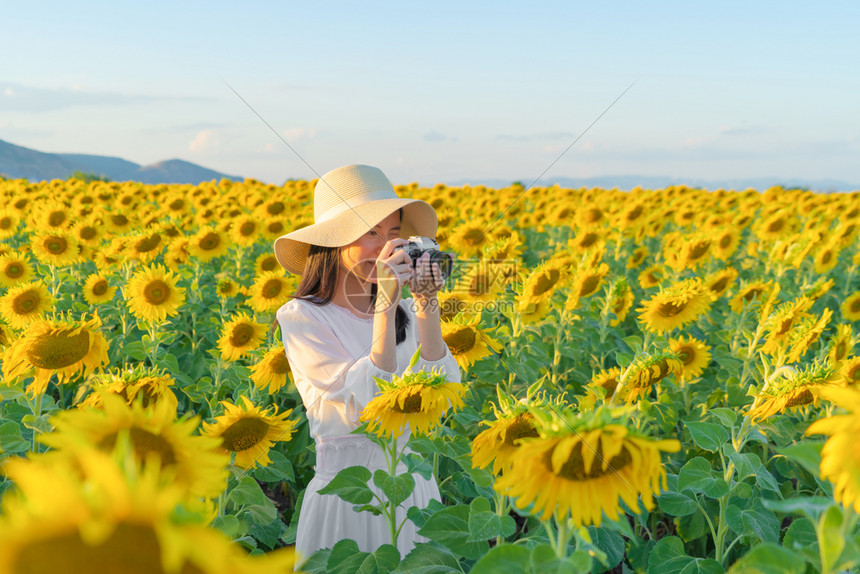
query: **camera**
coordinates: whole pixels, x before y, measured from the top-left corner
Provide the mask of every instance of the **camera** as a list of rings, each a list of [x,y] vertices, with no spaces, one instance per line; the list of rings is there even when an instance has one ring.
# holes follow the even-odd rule
[[[424,253],[430,253],[430,263],[437,263],[443,275],[442,279],[445,280],[450,276],[452,270],[453,258],[448,254],[439,250],[439,245],[435,240],[427,237],[415,236],[411,236],[407,239],[409,243],[395,247],[395,250],[400,249],[404,249],[411,259],[413,263],[414,268],[418,260]]]

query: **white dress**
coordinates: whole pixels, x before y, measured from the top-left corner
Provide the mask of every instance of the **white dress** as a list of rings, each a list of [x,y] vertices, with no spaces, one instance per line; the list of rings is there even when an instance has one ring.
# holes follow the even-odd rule
[[[368,512],[355,513],[351,504],[334,495],[321,495],[317,491],[329,483],[340,469],[360,464],[373,471],[387,468],[381,449],[364,436],[348,434],[360,424],[358,419],[364,407],[378,392],[374,376],[390,381],[394,373],[379,369],[369,357],[373,338],[373,317],[361,318],[334,303],[320,306],[294,298],[277,311],[286,355],[308,416],[310,433],[316,444],[315,475],[306,488],[298,521],[296,548],[303,560],[319,549],[332,547],[343,538],[354,539],[361,551],[370,552],[391,541],[386,519]],[[417,348],[417,330],[412,297],[399,302],[410,318],[405,340],[396,346],[397,374],[403,373]],[[411,506],[426,507],[431,499],[441,500],[435,479],[428,480],[416,474],[414,491],[395,512],[399,524]],[[446,355],[438,361],[419,360],[414,370],[429,370],[438,366],[452,382],[461,382],[461,374],[456,360],[446,346]],[[407,519],[398,536],[398,549],[403,559],[417,542],[428,542]],[[399,439],[401,445],[409,438],[409,427]],[[380,491],[369,480],[371,489],[381,496]],[[406,472],[405,466],[401,463],[397,472]]]

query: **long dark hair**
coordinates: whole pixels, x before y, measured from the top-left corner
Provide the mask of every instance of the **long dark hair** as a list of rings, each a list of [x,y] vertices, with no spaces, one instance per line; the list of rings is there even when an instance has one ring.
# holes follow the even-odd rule
[[[299,298],[318,305],[324,305],[330,303],[334,296],[337,283],[341,247],[326,247],[314,245],[310,245],[303,275],[294,295],[289,296],[293,298]],[[395,314],[395,334],[396,344],[403,342],[406,337],[406,330],[409,324],[409,317],[399,304]],[[377,286],[374,282],[370,289],[371,301],[371,307],[376,302]],[[402,208],[400,212],[402,219]]]

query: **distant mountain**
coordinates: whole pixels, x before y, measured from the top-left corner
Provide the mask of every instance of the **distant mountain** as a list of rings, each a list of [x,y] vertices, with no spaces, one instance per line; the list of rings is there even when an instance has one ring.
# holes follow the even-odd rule
[[[684,185],[713,191],[719,189],[742,191],[750,188],[762,191],[774,186],[781,185],[787,188],[792,187],[809,189],[815,192],[828,193],[860,190],[860,185],[832,179],[801,179],[780,177],[760,178],[739,178],[716,180],[710,180],[662,176],[608,175],[587,178],[547,177],[535,183],[532,187],[546,187],[555,184],[565,188],[595,187],[605,189],[617,188],[621,190],[630,190],[637,186],[646,189],[661,189],[675,185]],[[482,178],[475,178],[449,182],[446,185],[456,186],[481,184],[495,188],[511,186],[512,180]],[[534,178],[518,180],[525,186],[533,185]]]
[[[183,160],[172,159],[145,166],[117,157],[81,154],[46,153],[16,145],[0,140],[0,173],[9,178],[22,178],[31,181],[38,181],[69,178],[75,171],[100,175],[114,181],[132,181],[150,184],[168,184],[172,183],[197,184],[206,181],[225,179],[243,181],[243,177],[224,174]]]

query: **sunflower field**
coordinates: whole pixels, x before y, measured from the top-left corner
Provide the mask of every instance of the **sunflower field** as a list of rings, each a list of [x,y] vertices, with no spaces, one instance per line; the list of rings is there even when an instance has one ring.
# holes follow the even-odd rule
[[[443,501],[404,510],[427,541],[403,557],[392,544],[367,554],[349,539],[307,557],[292,551],[304,491],[314,472],[314,446],[274,316],[298,284],[276,262],[271,245],[278,236],[311,223],[314,180],[268,185],[251,179],[186,185],[0,179],[0,573],[115,572],[335,572],[798,573],[860,572],[860,356],[855,355],[860,317],[860,193],[826,195],[799,189],[712,191],[680,186],[657,190],[451,187],[396,186],[399,196],[427,200],[438,212],[440,246],[457,254],[457,268],[439,295],[444,339],[462,369],[461,385],[434,374],[396,376],[364,413],[362,430],[380,443],[410,424],[408,472],[369,477],[353,466],[340,473],[325,490],[366,510],[392,517],[419,473],[438,482]],[[368,505],[371,479],[387,497]]]

